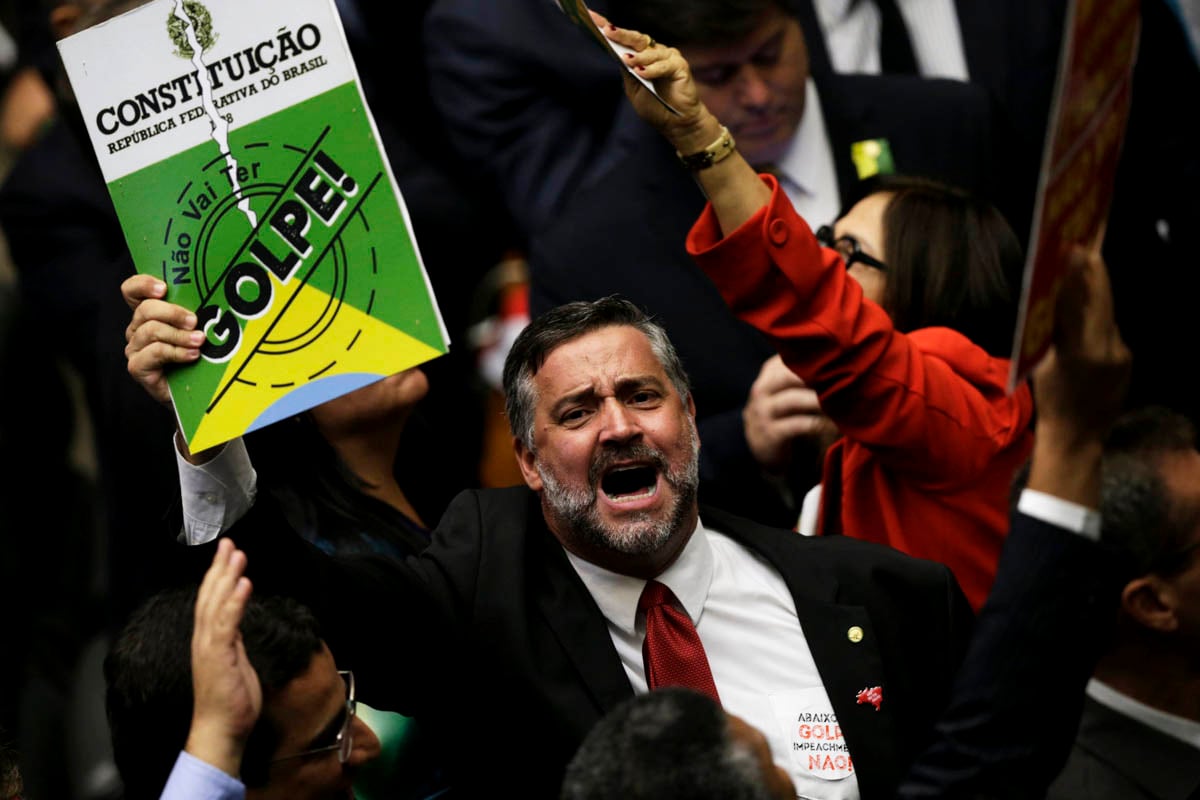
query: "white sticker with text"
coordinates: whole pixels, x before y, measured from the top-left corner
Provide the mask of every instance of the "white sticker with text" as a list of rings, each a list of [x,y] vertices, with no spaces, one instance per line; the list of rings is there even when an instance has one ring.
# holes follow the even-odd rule
[[[785,735],[795,772],[799,776],[827,781],[839,781],[854,775],[854,766],[843,734],[824,687],[817,687],[808,689],[770,694],[771,705],[777,721]],[[858,797],[856,791],[845,796]]]

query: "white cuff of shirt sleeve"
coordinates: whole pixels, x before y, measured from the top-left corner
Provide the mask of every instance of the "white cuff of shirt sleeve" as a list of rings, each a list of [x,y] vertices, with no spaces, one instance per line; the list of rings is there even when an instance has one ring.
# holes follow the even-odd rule
[[[1037,490],[1023,489],[1018,502],[1018,510],[1027,515],[1080,535],[1092,541],[1099,541],[1101,533],[1101,514],[1096,510]]]
[[[204,544],[215,539],[248,511],[255,501],[257,476],[243,441],[239,438],[226,443],[218,454],[202,466],[190,464],[176,448],[176,459],[179,472],[184,528],[180,536],[182,542],[189,545]]]
[[[193,756],[185,751],[181,751],[159,800],[245,800],[245,787],[243,783],[216,767]]]

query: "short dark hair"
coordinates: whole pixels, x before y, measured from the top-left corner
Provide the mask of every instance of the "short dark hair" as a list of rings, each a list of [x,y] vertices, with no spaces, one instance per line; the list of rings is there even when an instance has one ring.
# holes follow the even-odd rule
[[[697,46],[701,47],[722,45],[742,39],[753,30],[768,9],[778,8],[791,17],[796,15],[794,0],[681,0],[614,0],[610,4],[608,17],[617,25],[643,32],[674,47]]]
[[[670,687],[629,698],[611,710],[590,731],[567,766],[561,794],[562,800],[605,800],[616,797],[638,800],[654,798],[686,798],[690,800],[765,800],[770,796],[755,755],[730,735],[728,718],[722,708],[708,697],[690,689]]]
[[[1183,565],[1172,558],[1186,547],[1200,520],[1200,508],[1189,508],[1172,498],[1166,487],[1162,472],[1164,457],[1193,452],[1196,447],[1196,429],[1185,415],[1160,406],[1149,406],[1127,412],[1113,426],[1106,441],[1103,461],[1101,509],[1104,541],[1115,547],[1127,558],[1131,574],[1136,576],[1154,572],[1169,574]]]
[[[185,745],[192,716],[191,638],[197,586],[168,589],[153,596],[136,609],[119,633],[105,660],[106,706],[115,762],[130,800],[159,797],[179,753]],[[246,651],[262,685],[264,705],[290,681],[304,672],[322,645],[316,620],[306,608],[286,597],[250,598],[240,627]],[[266,780],[268,761],[280,738],[264,713],[250,736],[243,759],[241,777],[247,786],[262,785]]]
[[[1015,323],[1015,305],[1007,276],[1022,274],[1024,256],[1020,242],[1002,214],[992,204],[962,189],[921,177],[888,175],[872,178],[860,187],[857,197],[883,192],[892,194],[883,215],[887,276],[883,304],[897,330],[904,332],[941,325],[958,331],[995,357],[1009,357],[1012,349],[1012,333]]]
[[[533,378],[551,352],[559,346],[601,328],[629,325],[643,333],[683,402],[691,395],[688,379],[681,361],[664,328],[632,302],[615,296],[609,296],[598,300],[573,302],[558,306],[533,319],[520,333],[510,349],[505,362],[503,378],[507,414],[513,435],[533,451],[533,420],[536,395],[533,385]]]

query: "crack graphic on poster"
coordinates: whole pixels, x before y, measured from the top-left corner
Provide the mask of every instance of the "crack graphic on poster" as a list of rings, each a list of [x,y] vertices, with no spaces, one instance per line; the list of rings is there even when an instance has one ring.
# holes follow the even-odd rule
[[[250,204],[249,199],[242,196],[242,191],[237,177],[238,165],[228,144],[229,121],[217,112],[212,95],[212,90],[200,43],[196,34],[196,27],[184,9],[184,0],[175,0],[174,15],[182,22],[188,43],[192,51],[191,60],[197,71],[197,81],[200,87],[203,107],[211,125],[211,136],[218,145],[228,168],[228,176],[234,196],[238,197],[237,207],[246,215],[252,231],[257,228],[257,218]]]

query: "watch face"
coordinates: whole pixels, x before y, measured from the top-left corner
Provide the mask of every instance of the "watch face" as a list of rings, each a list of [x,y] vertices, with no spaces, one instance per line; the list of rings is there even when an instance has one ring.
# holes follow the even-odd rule
[[[721,135],[716,142],[710,145],[705,149],[699,152],[687,155],[679,155],[681,162],[688,168],[692,170],[700,170],[708,168],[722,160],[735,150],[735,142],[727,129],[723,127]]]

